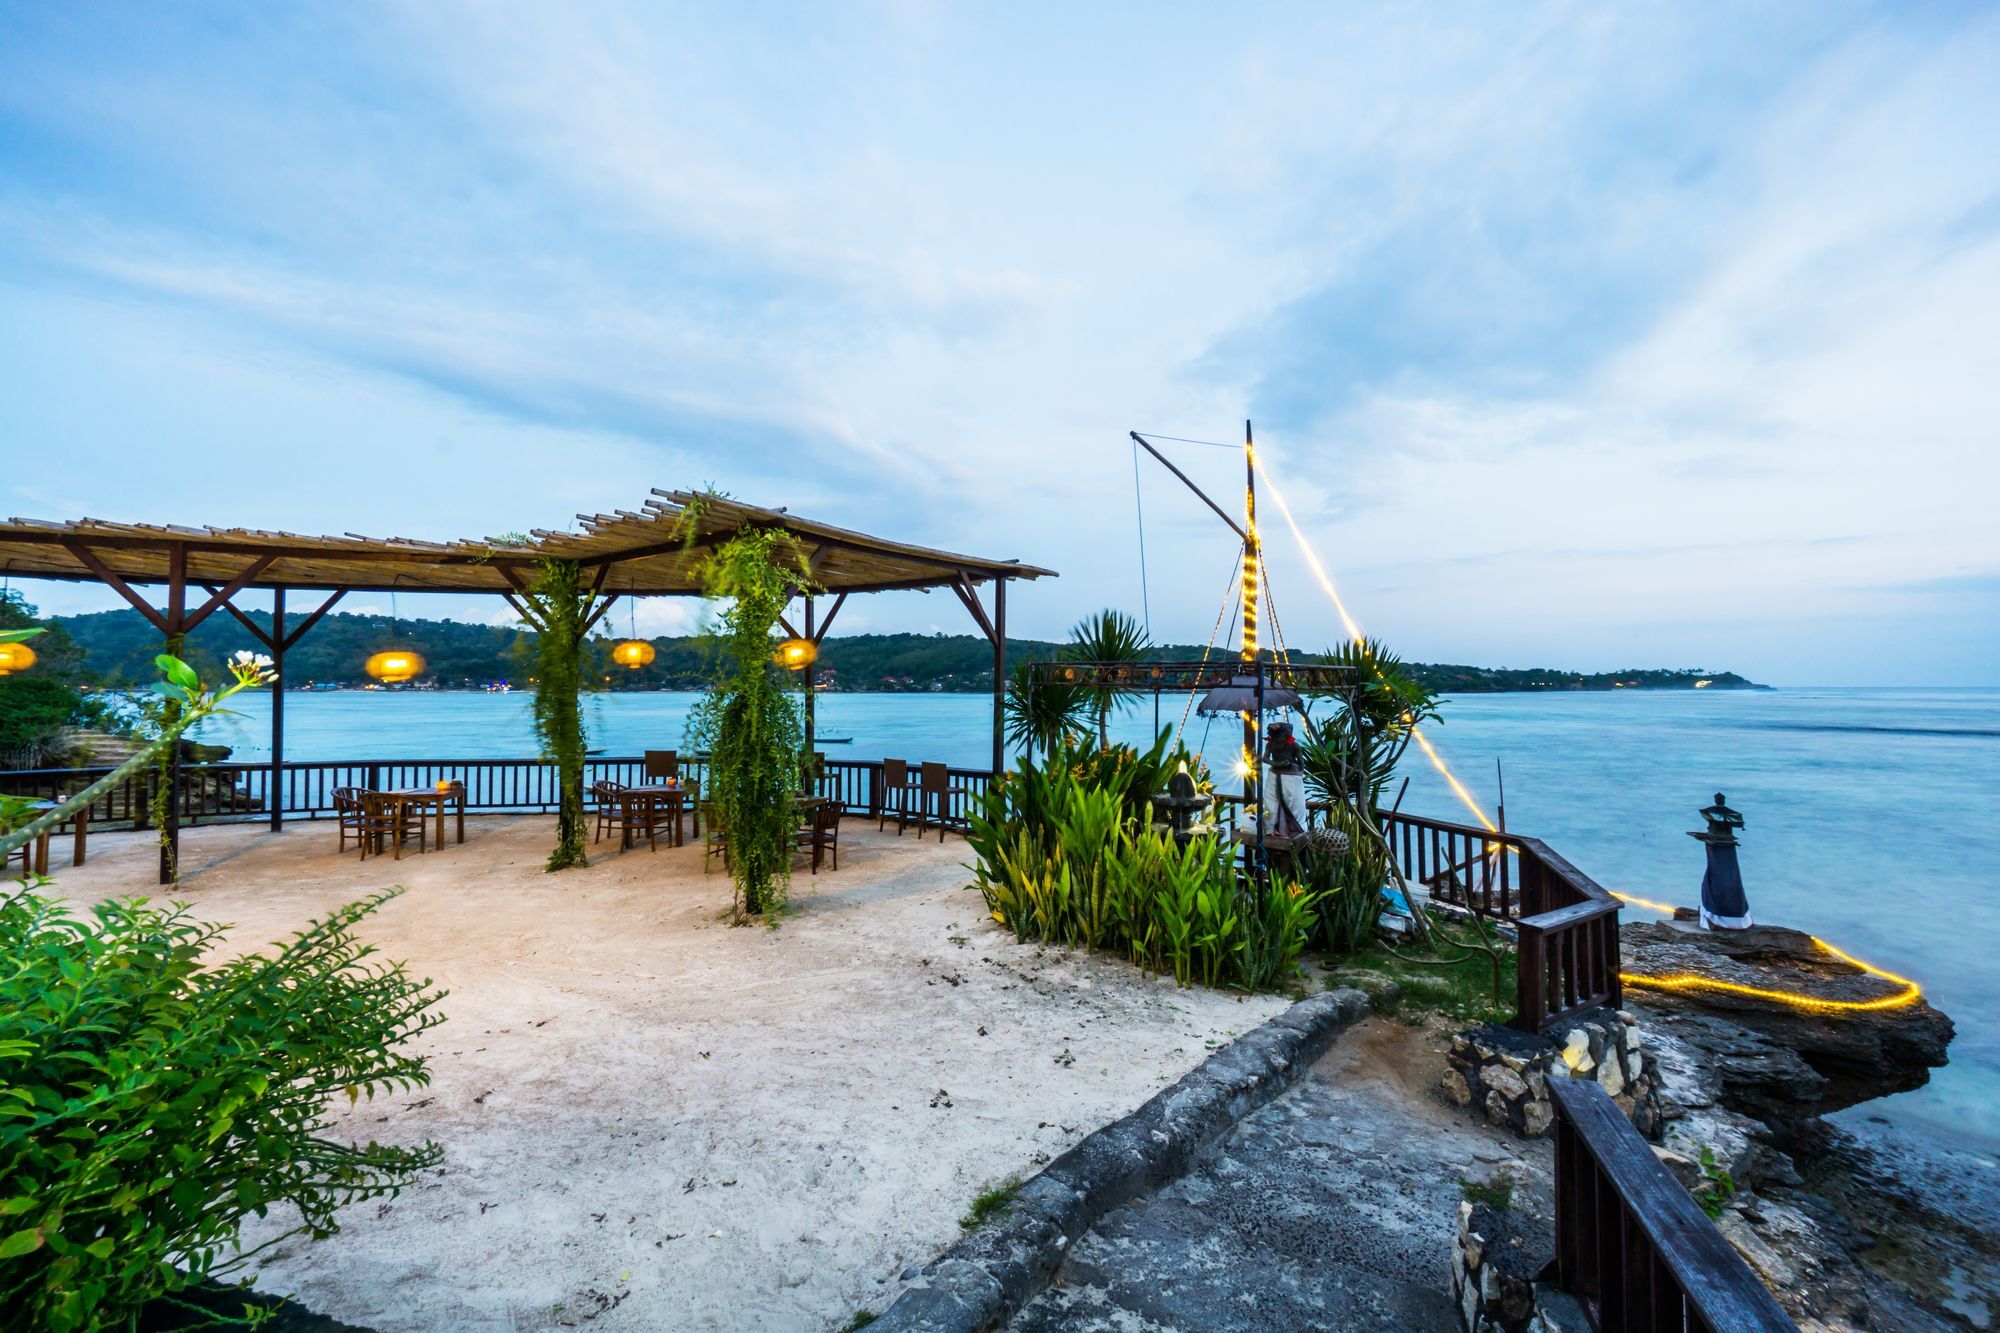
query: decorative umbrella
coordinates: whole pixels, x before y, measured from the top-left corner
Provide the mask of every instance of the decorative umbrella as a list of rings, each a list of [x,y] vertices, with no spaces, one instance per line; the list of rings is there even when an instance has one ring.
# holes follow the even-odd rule
[[[1258,711],[1258,697],[1257,676],[1250,674],[1239,674],[1232,677],[1229,684],[1212,688],[1204,696],[1195,710],[1202,716],[1233,715]],[[1303,700],[1294,690],[1267,681],[1262,688],[1262,711],[1269,712],[1288,708],[1303,709]]]

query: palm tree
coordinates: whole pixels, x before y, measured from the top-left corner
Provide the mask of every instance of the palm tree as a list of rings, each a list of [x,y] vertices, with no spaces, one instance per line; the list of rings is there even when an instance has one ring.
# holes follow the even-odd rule
[[[1136,620],[1122,612],[1107,608],[1079,622],[1072,630],[1067,655],[1075,660],[1111,664],[1129,664],[1142,661],[1152,647],[1149,637]],[[1097,716],[1100,749],[1108,745],[1108,714],[1118,701],[1137,694],[1138,690],[1112,685],[1090,687],[1087,692]]]
[[[1085,732],[1084,713],[1091,703],[1086,691],[1075,684],[1048,682],[1030,686],[1034,662],[1017,662],[1011,671],[1004,704],[1006,738],[1012,743],[1030,749],[1038,748],[1046,755],[1081,737]]]

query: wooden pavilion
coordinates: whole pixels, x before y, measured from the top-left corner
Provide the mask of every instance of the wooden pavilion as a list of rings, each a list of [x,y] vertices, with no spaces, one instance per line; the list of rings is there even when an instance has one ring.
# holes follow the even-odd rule
[[[782,620],[786,632],[818,647],[850,594],[946,588],[960,601],[994,649],[992,768],[1003,767],[1002,713],[1005,684],[1006,587],[1010,581],[1055,576],[1049,569],[910,545],[714,495],[656,489],[638,511],[578,515],[579,532],[537,530],[524,537],[434,542],[403,538],[311,536],[252,529],[125,524],[91,519],[51,521],[14,518],[0,524],[0,573],[31,578],[100,582],[117,592],[159,630],[164,642],[178,640],[219,610],[232,614],[275,661],[271,742],[273,774],[283,766],[284,654],[349,592],[480,593],[501,596],[538,628],[524,597],[542,560],[575,561],[588,580],[587,631],[622,597],[703,595],[699,567],[708,550],[747,529],[782,532],[811,573],[815,595],[804,596],[800,624]],[[271,627],[261,628],[234,601],[249,589],[272,594]],[[287,623],[287,593],[316,593],[316,605],[295,623]],[[809,661],[805,671],[808,747],[812,745],[814,668]],[[178,819],[170,815],[162,874],[170,867],[178,836]],[[140,587],[165,587],[163,607],[138,592]],[[282,824],[282,801],[269,802],[272,827]],[[990,609],[980,590],[991,584]]]

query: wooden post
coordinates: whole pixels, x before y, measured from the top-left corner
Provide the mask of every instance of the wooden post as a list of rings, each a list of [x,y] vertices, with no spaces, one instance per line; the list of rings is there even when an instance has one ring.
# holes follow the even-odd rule
[[[270,827],[273,832],[281,831],[283,819],[284,705],[285,673],[285,591],[280,587],[273,592],[273,607],[269,644],[273,658],[270,773],[267,785],[267,800],[270,805]]]
[[[182,742],[178,738],[170,745],[167,763],[165,816],[159,860],[158,883],[165,885],[176,882],[179,845],[179,811],[182,770],[181,760]],[[186,606],[186,547],[184,543],[176,543],[171,547],[167,617],[167,640],[164,651],[178,656],[183,650],[184,622]]]
[[[993,624],[993,695],[992,768],[996,782],[1004,768],[1004,700],[1006,684],[1006,594],[1008,581],[1005,577],[995,580]]]
[[[803,667],[806,763],[810,766],[816,747],[816,719],[815,700],[816,658],[818,641],[814,617],[814,601],[811,595],[805,595],[804,600],[804,637],[813,650]]]

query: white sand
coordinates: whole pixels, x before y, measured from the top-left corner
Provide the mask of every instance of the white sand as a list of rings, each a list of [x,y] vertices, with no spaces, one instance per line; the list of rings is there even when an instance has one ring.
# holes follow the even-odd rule
[[[1211,1047],[1281,1011],[1283,1000],[1181,990],[1115,960],[1017,944],[965,889],[964,843],[878,833],[862,820],[846,823],[841,871],[794,878],[794,914],[776,931],[719,921],[731,897],[725,874],[703,875],[700,850],[608,852],[585,870],[543,875],[551,818],[474,819],[466,844],[397,862],[336,857],[330,825],[204,827],[187,832],[178,890],[204,917],[236,923],[234,947],[254,949],[363,892],[400,882],[409,890],[363,928],[367,938],[449,989],[448,1022],[423,1038],[435,1080],[429,1089],[339,1112],[340,1131],[390,1142],[439,1141],[446,1164],[393,1202],[351,1208],[335,1239],[289,1242],[263,1267],[260,1285],[297,1294],[316,1311],[380,1329],[831,1329],[894,1298],[898,1274],[952,1242],[971,1197],[1006,1176],[1028,1172],[1192,1068]],[[60,873],[58,888],[75,898],[152,892],[153,846],[142,834],[93,836],[91,865]],[[245,1232],[248,1244],[272,1233],[266,1222]]]

